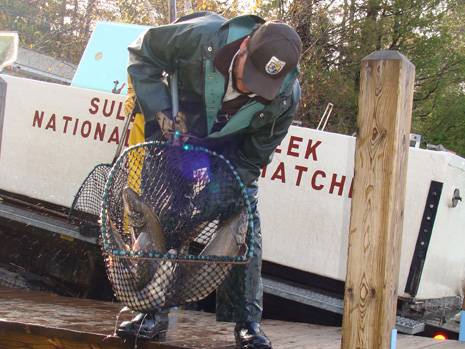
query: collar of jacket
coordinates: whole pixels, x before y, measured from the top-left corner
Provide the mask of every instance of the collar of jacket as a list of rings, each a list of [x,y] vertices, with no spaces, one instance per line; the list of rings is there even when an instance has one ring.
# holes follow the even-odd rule
[[[226,78],[215,66],[213,61],[217,52],[223,47],[229,44],[233,43],[237,44],[238,40],[246,36],[259,24],[266,22],[259,17],[252,15],[244,15],[232,19],[223,23],[220,27],[215,38],[205,44],[203,51],[204,53],[204,72],[205,70],[204,84],[205,88],[204,95],[205,110],[207,118],[207,134],[211,133],[215,120],[222,102],[226,82]]]

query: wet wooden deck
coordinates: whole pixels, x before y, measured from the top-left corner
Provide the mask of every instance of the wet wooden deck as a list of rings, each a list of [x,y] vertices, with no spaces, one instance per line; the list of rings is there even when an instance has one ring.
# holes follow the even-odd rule
[[[0,287],[0,348],[135,348],[234,348],[233,324],[216,322],[214,314],[182,310],[172,310],[170,314],[170,325],[166,339],[161,342],[147,342],[121,339],[113,335],[116,323],[130,319],[135,315],[129,312],[123,313],[118,317],[122,304],[92,300],[63,297],[52,294]],[[274,348],[303,348],[332,349],[340,348],[341,328],[320,326],[311,324],[287,322],[263,319],[262,326],[272,341]],[[465,343],[456,341],[440,341],[429,338],[399,335],[397,339],[397,348],[408,349],[426,348],[431,349],[465,349]]]

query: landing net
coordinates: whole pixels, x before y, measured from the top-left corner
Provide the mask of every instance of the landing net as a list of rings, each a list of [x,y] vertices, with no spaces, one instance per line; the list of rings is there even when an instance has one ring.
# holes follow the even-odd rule
[[[253,232],[251,209],[245,189],[233,167],[223,156],[203,148],[190,145],[174,146],[167,142],[149,142],[129,148],[119,158],[110,172],[103,196],[101,219],[101,228],[107,272],[117,298],[131,309],[142,312],[150,312],[198,301],[206,297],[222,283],[234,264],[247,263],[252,254]]]

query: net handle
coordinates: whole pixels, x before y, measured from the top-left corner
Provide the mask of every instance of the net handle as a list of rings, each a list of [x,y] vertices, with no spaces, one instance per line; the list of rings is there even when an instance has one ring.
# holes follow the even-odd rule
[[[173,126],[176,121],[176,117],[178,116],[179,110],[178,84],[178,78],[177,71],[176,71],[171,75],[170,82],[171,98],[172,106]],[[172,136],[173,144],[176,145],[181,145],[179,133],[178,135],[175,131]]]
[[[124,143],[125,145],[126,139],[126,134],[129,127],[130,122],[132,117],[131,113],[128,113],[123,130],[121,139],[117,147],[114,158],[112,162],[112,164],[113,166],[116,162],[121,153]]]
[[[171,95],[173,123],[173,127],[179,112],[178,84],[178,77],[176,69],[171,76]],[[177,15],[176,0],[169,0],[170,18],[170,23],[175,22]],[[180,145],[180,137],[175,132],[172,137],[174,145]]]

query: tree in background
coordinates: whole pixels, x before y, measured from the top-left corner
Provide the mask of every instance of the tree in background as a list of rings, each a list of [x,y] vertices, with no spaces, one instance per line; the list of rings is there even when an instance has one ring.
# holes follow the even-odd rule
[[[463,20],[465,13],[463,1],[453,0],[349,0],[339,1],[321,0],[309,1],[297,0],[288,2],[282,18],[297,29],[303,41],[304,48],[301,60],[303,95],[298,117],[305,126],[316,127],[329,101],[335,106],[326,130],[348,134],[356,132],[356,123],[361,59],[378,50],[397,50],[406,56],[416,67],[416,76],[412,131],[421,134],[428,141],[441,144],[465,156],[464,138],[465,134],[463,101],[465,74],[464,29]]]
[[[84,51],[93,29],[93,26],[97,20],[158,26],[169,23],[169,1],[143,0],[0,0],[0,30],[11,31],[17,31],[20,38],[20,45],[30,49],[75,63],[78,63]],[[211,11],[222,14],[229,18],[244,13],[244,5],[241,1],[177,0],[178,17],[196,11]]]
[[[84,2],[76,0],[0,0],[0,30],[14,31],[18,32],[21,46],[46,54],[61,58],[74,63],[78,63],[80,59],[91,32],[91,27],[95,2],[93,1]]]
[[[417,61],[421,61],[423,65],[429,67],[429,70],[425,69],[417,76],[417,84],[422,87],[415,94],[416,107],[414,117],[414,131],[422,135],[424,139],[434,144],[442,144],[445,148],[457,152],[460,156],[465,156],[465,82],[464,78],[465,72],[465,25],[463,21],[465,13],[465,2],[460,1],[451,1],[442,19],[439,34],[431,39],[431,47],[427,50],[418,52]]]
[[[18,31],[21,46],[46,54],[61,58],[74,63],[78,63],[91,33],[91,27],[97,2],[93,0],[83,2],[78,0],[0,0],[0,30],[13,31]]]

